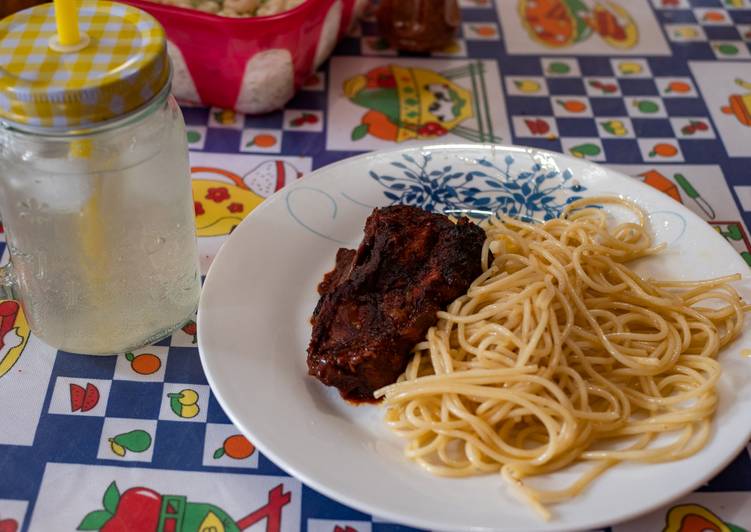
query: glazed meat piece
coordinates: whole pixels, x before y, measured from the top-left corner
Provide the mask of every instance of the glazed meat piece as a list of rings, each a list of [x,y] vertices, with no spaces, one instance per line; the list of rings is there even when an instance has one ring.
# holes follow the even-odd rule
[[[409,206],[393,206],[375,209],[366,222],[363,240],[357,250],[339,249],[334,270],[326,274],[317,288],[321,296],[312,318],[313,329],[307,357],[309,373],[325,384],[337,387],[345,399],[356,401],[373,401],[373,391],[394,382],[405,369],[412,348],[437,321],[436,313],[465,292],[471,283],[481,272],[481,251],[485,236],[484,231],[466,218],[461,218],[455,225],[448,217]]]

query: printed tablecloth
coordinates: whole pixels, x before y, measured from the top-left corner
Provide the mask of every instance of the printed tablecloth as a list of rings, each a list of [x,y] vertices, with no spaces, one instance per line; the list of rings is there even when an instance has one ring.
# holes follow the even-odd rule
[[[433,138],[442,141],[489,141],[537,146],[603,162],[666,193],[705,219],[751,264],[751,56],[751,0],[614,0],[606,3],[589,0],[461,0],[463,22],[459,39],[444,51],[426,57],[395,53],[377,36],[374,22],[367,19],[338,45],[333,56],[283,111],[254,118],[219,109],[184,107],[194,178],[194,197],[203,273],[234,226],[269,194],[310,171],[353,154]],[[23,338],[4,337],[0,351],[0,532],[89,530],[158,531],[238,530],[356,532],[409,530],[334,502],[290,477],[238,434],[212,395],[199,362],[193,322],[159,344],[113,357],[86,357],[53,350],[32,336],[15,302],[0,303],[0,330]],[[751,530],[751,446],[724,471],[692,495],[633,522],[614,526],[612,531]],[[398,75],[412,79],[413,92],[395,82]]]

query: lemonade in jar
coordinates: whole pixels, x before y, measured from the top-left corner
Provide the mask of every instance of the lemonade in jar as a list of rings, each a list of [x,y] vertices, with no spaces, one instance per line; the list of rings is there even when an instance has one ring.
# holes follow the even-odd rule
[[[57,9],[77,9],[74,27],[61,28],[51,3],[22,11],[0,22],[0,150],[0,207],[11,259],[2,276],[6,291],[21,301],[32,331],[48,344],[66,351],[89,354],[118,353],[152,343],[182,326],[193,315],[201,292],[187,146],[181,111],[170,94],[171,75],[164,32],[154,19],[138,9],[108,1],[60,2]]]

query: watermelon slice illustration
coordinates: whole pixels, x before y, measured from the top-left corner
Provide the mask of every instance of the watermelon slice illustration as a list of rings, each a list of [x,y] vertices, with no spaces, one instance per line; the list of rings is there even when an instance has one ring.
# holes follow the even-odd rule
[[[87,383],[85,388],[72,382],[69,387],[70,391],[70,396],[71,412],[87,412],[93,409],[98,404],[100,396],[98,388],[94,385],[90,383]]]

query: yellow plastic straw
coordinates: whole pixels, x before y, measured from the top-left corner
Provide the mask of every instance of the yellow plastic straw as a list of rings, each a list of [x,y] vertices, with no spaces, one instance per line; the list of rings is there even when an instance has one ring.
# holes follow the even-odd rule
[[[78,44],[81,39],[78,23],[78,9],[77,0],[54,0],[55,14],[58,37],[59,44],[63,46],[72,46]]]

